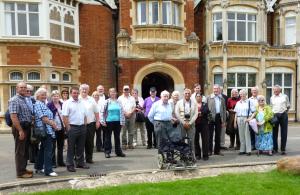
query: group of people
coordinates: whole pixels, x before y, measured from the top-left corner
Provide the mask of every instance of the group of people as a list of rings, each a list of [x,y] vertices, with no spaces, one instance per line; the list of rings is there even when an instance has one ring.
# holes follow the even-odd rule
[[[223,155],[220,150],[225,148],[225,131],[230,137],[230,147],[240,150],[240,154],[251,155],[251,151],[255,149],[261,152],[266,152],[270,155],[278,151],[278,126],[281,126],[281,153],[285,154],[286,145],[289,101],[286,95],[282,94],[280,86],[275,86],[270,106],[266,104],[264,96],[258,95],[258,87],[251,88],[252,97],[247,98],[247,90],[232,89],[230,99],[223,94],[220,86],[214,85],[212,94],[205,97],[201,92],[201,87],[198,83],[194,85],[194,93],[188,88],[184,89],[182,100],[179,91],[173,91],[170,98],[169,91],[162,91],[159,98],[155,87],[150,87],[149,96],[145,100],[139,96],[137,89],[132,89],[127,85],[123,85],[123,94],[118,97],[116,88],[110,88],[106,96],[104,88],[101,84],[89,97],[90,88],[87,84],[83,84],[79,87],[73,87],[69,90],[53,90],[49,96],[47,86],[41,86],[32,97],[33,87],[22,82],[17,85],[17,94],[9,100],[9,111],[12,122],[12,131],[15,141],[15,153],[16,173],[18,178],[29,178],[33,177],[33,171],[26,169],[28,160],[35,163],[34,167],[36,172],[50,176],[58,176],[54,169],[58,166],[63,166],[70,172],[75,172],[76,168],[89,169],[88,164],[94,163],[93,158],[94,146],[98,152],[104,152],[105,158],[111,158],[112,148],[112,132],[114,136],[114,151],[117,157],[126,157],[124,150],[136,148],[138,140],[137,132],[138,128],[141,135],[141,144],[149,149],[154,148],[159,148],[162,138],[176,141],[187,137],[190,141],[190,145],[197,159],[208,160],[210,155]],[[47,135],[37,142],[32,142],[36,129],[43,129]],[[64,145],[67,151],[66,160],[63,159]],[[277,123],[271,122],[276,117]]]

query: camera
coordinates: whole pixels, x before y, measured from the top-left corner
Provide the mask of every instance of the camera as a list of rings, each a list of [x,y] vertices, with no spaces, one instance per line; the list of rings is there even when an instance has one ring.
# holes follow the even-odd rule
[[[139,107],[139,101],[136,101],[136,107]]]
[[[190,114],[184,114],[184,118],[186,119],[190,119]]]

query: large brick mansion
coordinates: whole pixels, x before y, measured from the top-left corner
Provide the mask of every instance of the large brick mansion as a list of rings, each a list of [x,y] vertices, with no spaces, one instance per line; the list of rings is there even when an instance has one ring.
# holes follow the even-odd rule
[[[273,85],[278,84],[282,86],[283,90],[290,98],[292,105],[289,115],[291,120],[300,119],[300,90],[300,2],[296,0],[278,0],[273,4],[267,0],[81,0],[0,0],[0,117],[6,112],[8,99],[16,93],[16,83],[24,81],[33,85],[36,89],[43,84],[48,85],[49,90],[60,89],[81,83],[88,83],[94,90],[98,84],[103,84],[106,88],[116,87],[120,90],[123,84],[127,84],[140,90],[143,96],[147,95],[150,86],[156,86],[159,91],[166,89],[171,91],[176,90],[182,91],[184,87],[192,87],[193,83],[200,82],[206,95],[210,93],[214,83],[222,85],[227,93],[233,88],[250,88],[257,85],[260,89],[260,93],[266,95],[268,99],[271,95]]]

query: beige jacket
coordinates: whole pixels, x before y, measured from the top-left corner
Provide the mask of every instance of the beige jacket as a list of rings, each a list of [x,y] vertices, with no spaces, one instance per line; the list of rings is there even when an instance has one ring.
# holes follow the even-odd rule
[[[183,124],[187,121],[186,120],[184,117],[184,105],[185,99],[180,99],[182,100],[178,101],[175,107],[175,114],[177,119]],[[190,119],[188,120],[190,125],[193,125],[198,116],[198,107],[196,101],[192,100],[191,99],[191,104]]]
[[[212,94],[207,98],[208,107],[212,115],[213,122],[215,119],[216,113],[215,100],[215,96],[216,95]],[[220,97],[221,103],[220,114],[222,123],[225,123],[226,121],[226,108],[225,101],[223,97]]]

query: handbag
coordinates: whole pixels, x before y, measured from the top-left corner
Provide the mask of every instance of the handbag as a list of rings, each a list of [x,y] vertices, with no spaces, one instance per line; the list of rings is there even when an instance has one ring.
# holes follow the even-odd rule
[[[31,130],[30,139],[30,143],[33,144],[37,144],[41,141],[34,135],[34,131],[32,126]]]
[[[274,115],[270,121],[270,123],[274,126],[279,124],[279,122],[278,118],[274,113]]]
[[[42,140],[46,138],[47,137],[46,126],[43,122],[43,126],[42,127],[38,127],[35,125],[34,124],[32,136],[37,139],[40,140]]]
[[[145,116],[143,112],[136,112],[136,122],[145,122]]]

